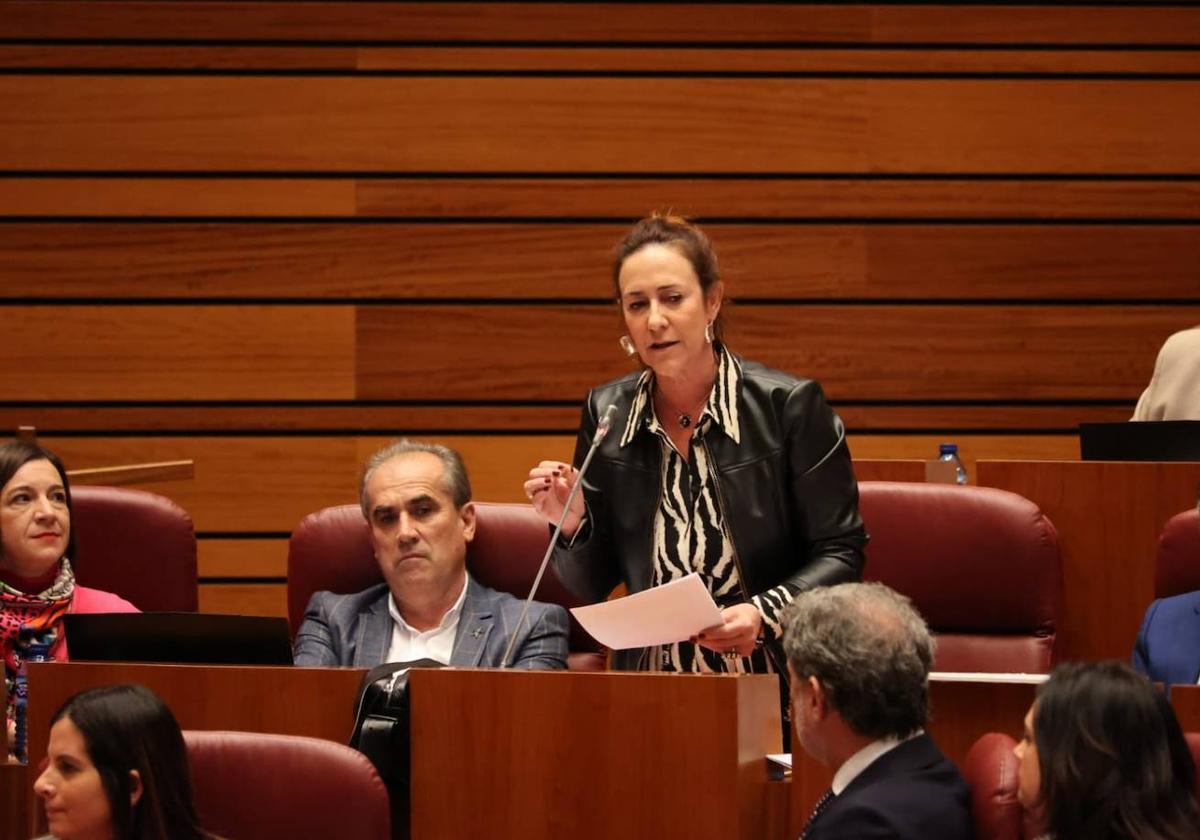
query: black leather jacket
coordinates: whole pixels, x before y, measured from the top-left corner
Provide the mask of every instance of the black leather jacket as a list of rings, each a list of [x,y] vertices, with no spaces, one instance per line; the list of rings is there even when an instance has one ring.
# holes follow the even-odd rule
[[[867,537],[858,510],[858,492],[842,423],[827,404],[819,384],[739,359],[742,369],[738,407],[741,443],[736,443],[715,425],[705,438],[724,519],[732,541],[744,600],[786,582],[794,591],[861,579]],[[632,594],[652,586],[653,525],[661,491],[660,440],[644,428],[623,449],[619,445],[640,374],[636,372],[592,390],[584,408],[574,461],[578,468],[592,442],[598,417],[610,403],[618,407],[613,429],[600,446],[584,479],[588,523],[571,546],[556,546],[554,569],[569,589],[590,602],[602,600],[621,581]],[[636,668],[641,651],[617,652],[617,668]],[[768,647],[781,673],[786,673],[778,640],[768,638]]]

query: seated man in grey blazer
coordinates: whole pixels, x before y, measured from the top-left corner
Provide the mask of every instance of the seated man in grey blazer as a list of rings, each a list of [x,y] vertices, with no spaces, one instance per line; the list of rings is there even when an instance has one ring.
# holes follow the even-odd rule
[[[850,838],[886,838],[890,840],[971,840],[970,792],[961,775],[924,730],[928,715],[928,679],[934,643],[924,621],[906,598],[880,583],[850,583],[800,592],[783,616],[784,644],[791,680],[793,724],[803,750],[835,771],[830,790],[819,801],[801,837],[810,840]]]
[[[360,501],[384,582],[356,594],[340,595],[325,591],[313,594],[294,644],[294,660],[296,665],[373,667],[382,663],[431,659],[452,666],[499,667],[512,633],[517,635],[511,665],[521,669],[565,669],[568,649],[568,617],[562,606],[533,603],[523,626],[517,627],[523,603],[510,595],[481,586],[466,571],[467,546],[475,534],[475,514],[467,471],[458,452],[440,445],[401,440],[374,454],[366,463],[360,486]]]

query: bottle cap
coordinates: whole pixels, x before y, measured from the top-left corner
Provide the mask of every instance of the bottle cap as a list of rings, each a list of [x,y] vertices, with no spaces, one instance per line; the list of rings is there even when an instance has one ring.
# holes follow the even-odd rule
[[[939,447],[939,454],[942,455],[952,454],[957,455],[957,445],[953,443],[942,443]]]

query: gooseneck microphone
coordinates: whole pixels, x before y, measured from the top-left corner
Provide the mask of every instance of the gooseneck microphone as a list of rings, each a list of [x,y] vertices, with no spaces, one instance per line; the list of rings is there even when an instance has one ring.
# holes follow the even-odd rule
[[[509,641],[501,661],[501,667],[506,668],[511,666],[511,658],[517,638],[526,621],[530,606],[538,589],[575,497],[582,485],[584,475],[592,459],[600,444],[610,432],[617,413],[617,406],[611,403],[604,411],[598,422],[590,447],[580,467],[575,481],[564,503],[562,512],[548,544],[545,554],[524,605],[517,625],[510,635]]]

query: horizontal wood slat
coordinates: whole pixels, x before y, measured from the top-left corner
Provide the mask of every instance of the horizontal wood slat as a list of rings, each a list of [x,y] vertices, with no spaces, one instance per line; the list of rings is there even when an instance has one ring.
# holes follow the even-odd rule
[[[131,306],[95,307],[0,306],[0,319],[5,339],[0,345],[0,368],[4,369],[6,399],[46,400],[167,399],[342,399],[354,396],[354,311],[351,307],[222,306],[147,307]]]
[[[0,366],[7,371],[5,396],[14,403],[53,400],[171,400],[308,399],[542,401],[580,401],[589,387],[633,369],[615,346],[620,329],[616,313],[604,305],[303,307],[122,306],[0,307],[8,340],[0,348]],[[821,379],[833,401],[1074,400],[1133,400],[1147,383],[1159,345],[1173,332],[1200,322],[1200,306],[865,306],[744,304],[731,309],[730,345],[751,359]],[[63,337],[46,343],[47,317]]]
[[[287,608],[286,585],[282,584],[225,583],[221,584],[201,583],[199,587],[199,612],[204,613],[287,617]]]
[[[636,219],[658,206],[701,219],[940,219],[981,220],[1144,219],[1200,219],[1200,180],[1012,180],[946,179],[913,180],[736,178],[486,178],[218,178],[194,177],[162,178],[0,177],[0,217],[250,217],[477,218],[504,221],[505,217]]]
[[[17,405],[0,403],[0,434],[30,424],[43,433],[123,431],[148,433],[185,431],[190,433],[252,431],[287,433],[319,432],[395,434],[531,432],[573,432],[578,426],[580,411],[576,406],[469,405],[269,404],[201,406],[179,405],[118,406],[97,405],[77,406]],[[995,403],[984,405],[862,405],[839,403],[834,406],[850,431],[895,430],[1075,430],[1082,422],[1120,422],[1130,419],[1135,402],[1117,405],[1019,405]]]
[[[1146,387],[1159,346],[1171,332],[1200,322],[1200,307],[938,306],[812,306],[742,305],[732,309],[730,345],[749,358],[820,379],[833,400],[1040,399],[1133,399]],[[487,317],[485,309],[453,306],[422,307],[420,316],[426,327],[418,344],[404,334],[414,315],[412,307],[361,307],[358,316],[358,397],[369,399],[580,399],[589,387],[632,368],[615,347],[616,315],[606,309],[557,306],[506,307]],[[393,362],[403,354],[403,369]]]
[[[1194,8],[1159,6],[1140,7],[1011,5],[999,6],[825,4],[685,3],[640,4],[635,15],[625,3],[404,3],[322,2],[283,4],[276,2],[173,2],[86,0],[8,0],[0,10],[0,29],[13,39],[124,39],[355,41],[595,42],[707,43],[774,42],[1049,44],[1194,44],[1200,42],[1200,14]]]
[[[247,534],[289,534],[305,515],[329,506],[356,503],[359,474],[365,459],[392,440],[386,436],[264,438],[250,437],[151,437],[100,439],[45,435],[40,439],[73,469],[148,457],[181,456],[196,460],[196,476],[193,481],[146,484],[142,488],[172,498],[188,511],[203,538],[199,540],[203,577],[224,577],[240,566],[243,577],[258,576],[279,562],[278,546],[248,538]],[[529,469],[541,460],[570,460],[574,447],[575,434],[486,436],[445,435],[422,437],[457,448],[462,454],[470,474],[474,498],[481,501],[524,502],[522,484]],[[1076,435],[957,435],[954,439],[969,471],[979,459],[1077,459],[1079,453]],[[933,459],[946,436],[851,434],[848,440],[853,457],[868,459]],[[219,547],[227,539],[233,545]]]
[[[520,305],[476,306],[434,304],[349,307],[207,306],[0,307],[7,339],[0,347],[8,401],[81,400],[262,400],[346,399],[424,401],[578,401],[594,385],[633,369],[617,347],[618,315],[607,306]],[[1200,322],[1200,306],[865,306],[745,304],[730,308],[730,346],[752,359],[822,380],[833,401],[1078,400],[1133,400],[1147,384],[1160,343],[1173,332]],[[46,342],[48,317],[62,337]]]
[[[256,539],[200,538],[197,545],[198,578],[285,578],[287,574],[288,541],[284,539]]]
[[[1200,150],[1193,124],[1179,115],[1200,112],[1200,82],[1080,80],[692,79],[552,78],[407,78],[78,76],[0,76],[0,169],[71,170],[486,172],[881,173],[1200,173]]]
[[[466,299],[511,298],[604,300],[613,294],[608,272],[611,249],[628,228],[624,223],[568,224],[167,223],[150,225],[127,222],[0,222],[0,299],[76,297],[110,299],[177,298]],[[1158,225],[730,224],[705,225],[718,250],[727,291],[734,299],[825,300],[1008,300],[1199,299],[1200,236],[1196,225]]]
[[[805,74],[810,73],[912,74],[1192,74],[1200,72],[1200,53],[1187,50],[1032,50],[895,49],[812,49],[770,48],[742,49],[579,47],[516,47],[188,46],[0,45],[0,67],[16,69],[95,70],[294,71],[344,72],[605,73]]]

